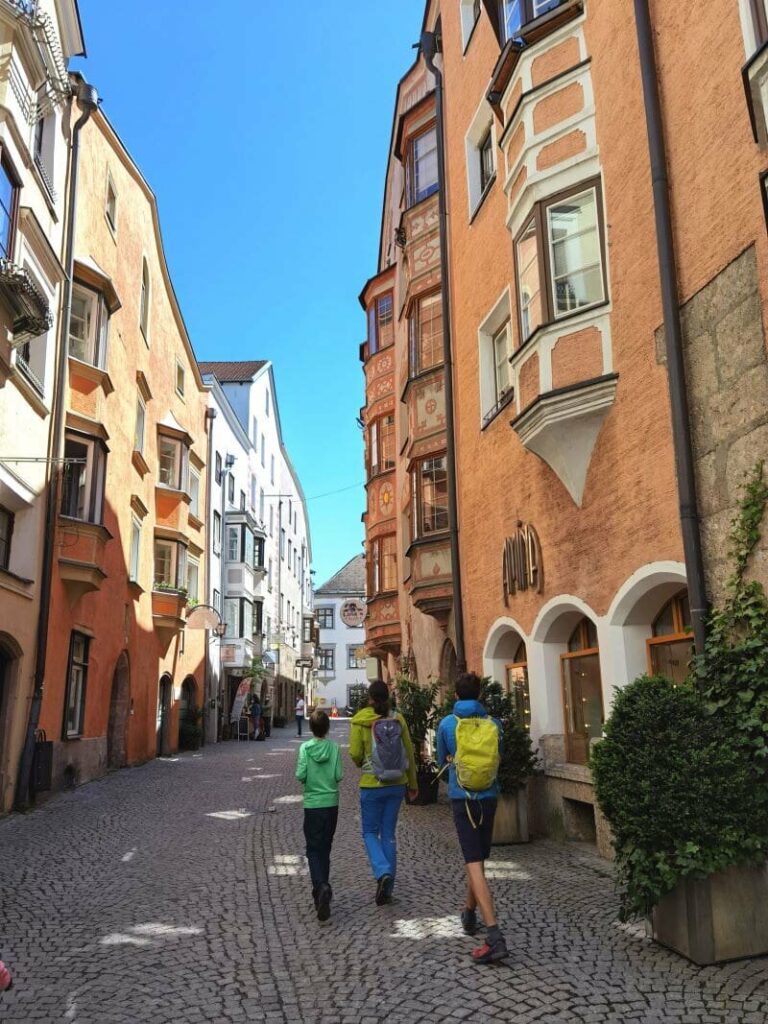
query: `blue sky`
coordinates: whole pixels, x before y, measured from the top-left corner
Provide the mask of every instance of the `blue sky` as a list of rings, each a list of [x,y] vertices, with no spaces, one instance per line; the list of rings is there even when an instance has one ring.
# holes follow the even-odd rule
[[[89,58],[78,64],[103,98],[106,111],[157,195],[168,262],[198,359],[271,359],[274,363],[285,440],[308,498],[318,585],[361,549],[364,503],[362,441],[356,418],[363,403],[363,380],[357,351],[366,325],[356,298],[365,280],[375,272],[383,184],[396,83],[413,60],[423,12],[422,0],[328,0],[273,4],[260,0],[229,0],[224,4],[187,0],[79,0]],[[312,499],[353,485],[335,496]]]

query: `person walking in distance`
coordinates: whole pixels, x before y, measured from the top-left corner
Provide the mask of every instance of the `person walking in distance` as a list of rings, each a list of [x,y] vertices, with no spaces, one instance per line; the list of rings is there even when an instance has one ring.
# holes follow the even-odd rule
[[[332,893],[329,881],[330,869],[330,853],[338,821],[339,783],[343,777],[339,745],[327,738],[330,726],[329,716],[323,710],[315,710],[308,720],[313,737],[299,747],[296,776],[304,786],[304,832],[315,907],[319,921],[325,921],[329,918]]]
[[[391,900],[395,882],[397,864],[396,829],[399,812],[407,790],[414,799],[417,785],[416,768],[413,746],[406,722],[400,714],[391,712],[389,689],[382,680],[375,680],[368,688],[369,704],[354,715],[351,721],[349,751],[353,762],[363,770],[360,782],[360,800],[363,838],[376,886],[375,903],[381,905]]]
[[[254,694],[250,707],[250,714],[252,725],[252,731],[251,740],[259,740],[261,737],[261,722],[262,710],[260,701],[258,696]]]
[[[482,680],[475,674],[466,673],[459,677],[456,684],[456,702],[452,713],[441,720],[437,732],[437,761],[442,770],[447,764],[449,771],[449,795],[459,842],[464,859],[467,879],[466,900],[460,916],[464,933],[473,937],[478,931],[477,910],[479,906],[486,928],[486,941],[472,952],[474,962],[482,964],[500,961],[508,956],[506,942],[498,926],[493,899],[485,874],[485,861],[489,858],[498,796],[497,778],[501,741],[501,724],[489,716],[480,699]]]
[[[295,713],[297,729],[297,735],[302,736],[302,729],[305,713],[305,704],[302,694],[298,695],[295,707]]]

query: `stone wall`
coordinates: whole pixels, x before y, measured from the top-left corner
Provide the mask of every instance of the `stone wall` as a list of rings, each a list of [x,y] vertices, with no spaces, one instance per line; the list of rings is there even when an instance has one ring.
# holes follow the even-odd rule
[[[741,483],[758,460],[768,458],[768,363],[763,326],[757,261],[754,245],[746,249],[682,307],[682,322],[692,431],[708,593],[711,600],[720,604],[730,571],[728,535],[740,498]],[[768,588],[768,538],[763,538],[755,560],[754,574]],[[662,328],[656,334],[658,362],[665,362],[664,335]]]

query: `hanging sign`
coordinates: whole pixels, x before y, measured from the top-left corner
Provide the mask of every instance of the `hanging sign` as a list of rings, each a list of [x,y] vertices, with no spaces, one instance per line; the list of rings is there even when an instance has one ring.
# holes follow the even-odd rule
[[[543,587],[543,567],[540,542],[534,526],[518,522],[515,534],[506,539],[503,554],[503,591],[505,605],[508,605],[510,596],[529,589],[541,594]]]
[[[355,628],[363,625],[366,614],[366,605],[363,600],[355,598],[346,601],[342,604],[340,612],[340,618],[345,625],[351,628]]]

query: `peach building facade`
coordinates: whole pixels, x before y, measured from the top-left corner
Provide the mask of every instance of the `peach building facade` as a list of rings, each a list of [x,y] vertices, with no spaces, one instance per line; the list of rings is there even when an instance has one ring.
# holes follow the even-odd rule
[[[361,296],[371,324],[365,348],[368,466],[373,425],[386,410],[396,422],[392,464],[368,479],[368,563],[376,565],[376,538],[385,528],[396,534],[397,591],[384,595],[389,610],[377,643],[379,594],[369,586],[368,646],[390,672],[402,667],[445,680],[456,635],[449,563],[437,556],[449,526],[445,515],[427,542],[433,600],[415,600],[413,571],[422,550],[410,517],[428,505],[448,509],[447,488],[425,488],[418,461],[439,451],[439,425],[423,443],[431,414],[414,398],[422,383],[407,360],[408,339],[421,339],[414,287],[422,241],[434,260],[440,250],[425,234],[435,197],[409,192],[409,175],[429,176],[445,190],[452,346],[461,588],[467,667],[505,683],[515,695],[546,768],[537,790],[536,824],[540,831],[592,838],[607,852],[607,837],[593,800],[588,763],[589,744],[599,736],[615,690],[646,670],[683,677],[692,646],[673,436],[646,118],[634,5],[578,0],[455,0],[427,4],[422,28],[438,36],[437,64],[443,77],[445,180],[438,183],[420,134],[435,103],[436,80],[420,57],[400,85],[386,182],[379,268]],[[718,0],[703,12],[693,2],[671,5],[651,1],[677,251],[678,286],[706,584],[710,598],[718,599],[727,571],[725,542],[743,471],[768,451],[764,305],[766,285],[766,101],[768,21],[762,0]],[[372,352],[378,297],[389,289],[394,293],[392,349]],[[382,519],[381,492],[389,478],[393,497],[387,526]],[[393,384],[385,395],[383,361],[393,360]],[[426,401],[439,419],[440,400],[433,392]],[[423,269],[426,292],[440,281]],[[716,65],[701,59],[706,52],[718,52]],[[413,625],[426,613],[429,629]],[[755,571],[765,574],[764,550]]]
[[[46,679],[40,725],[53,743],[53,787],[84,782],[111,769],[177,750],[181,715],[204,703],[206,633],[184,629],[187,604],[204,598],[207,398],[165,262],[155,196],[101,109],[82,130],[76,216],[74,285],[69,340],[64,451],[65,466],[59,502]]]

